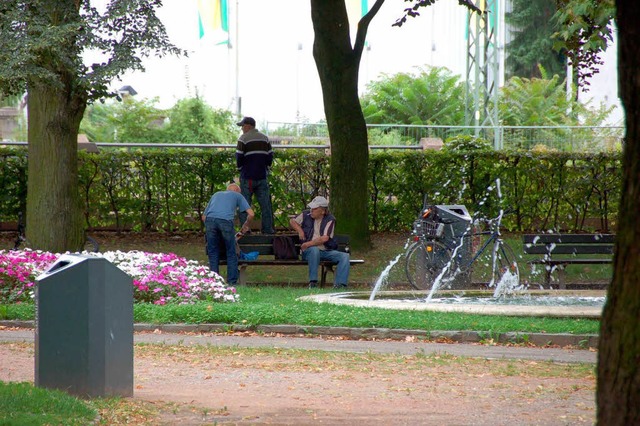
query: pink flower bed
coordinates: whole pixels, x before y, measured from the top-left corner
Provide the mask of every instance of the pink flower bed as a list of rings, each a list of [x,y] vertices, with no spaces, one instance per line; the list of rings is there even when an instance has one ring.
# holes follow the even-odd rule
[[[94,254],[105,258],[133,278],[135,302],[144,302],[158,304],[175,303],[186,304],[204,300],[218,302],[234,302],[238,300],[235,288],[226,285],[222,277],[197,262],[180,257],[172,253],[150,253],[138,251],[122,252],[117,251]],[[1,250],[0,255],[0,303],[18,303],[33,300],[35,290],[35,279],[58,259],[58,255],[46,252],[29,250],[17,251],[9,251]]]

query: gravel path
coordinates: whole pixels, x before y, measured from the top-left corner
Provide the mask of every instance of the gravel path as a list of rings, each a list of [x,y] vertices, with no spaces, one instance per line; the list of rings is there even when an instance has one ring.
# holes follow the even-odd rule
[[[173,408],[163,410],[156,424],[202,425],[206,424],[267,425],[514,425],[562,425],[595,424],[595,376],[592,366],[597,358],[594,351],[557,348],[519,347],[453,343],[429,343],[407,338],[403,341],[381,340],[346,340],[342,338],[312,338],[280,335],[258,336],[253,332],[232,335],[156,332],[135,333],[135,346],[134,373],[134,399],[160,404],[170,403]],[[0,381],[34,381],[33,330],[0,328]]]

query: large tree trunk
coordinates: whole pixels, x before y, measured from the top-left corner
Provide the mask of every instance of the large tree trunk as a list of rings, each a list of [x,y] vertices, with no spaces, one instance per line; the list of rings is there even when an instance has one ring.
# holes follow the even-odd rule
[[[640,222],[637,217],[640,206],[640,84],[638,73],[640,66],[640,9],[635,0],[616,0],[618,32],[618,55],[619,90],[625,110],[626,134],[624,151],[623,182],[614,260],[614,273],[603,315],[600,333],[597,392],[598,424],[605,426],[640,425]]]
[[[358,95],[358,77],[360,61],[368,24],[384,1],[378,0],[372,9],[359,24],[358,37],[352,49],[348,18],[344,0],[311,0],[312,20],[315,34],[313,52],[321,83],[325,113],[331,144],[330,206],[338,221],[339,232],[350,234],[354,247],[364,247],[370,244],[368,224],[368,143],[367,130]]]
[[[27,237],[32,247],[57,253],[80,250],[84,242],[81,210],[78,186],[78,170],[77,137],[86,102],[81,99],[75,99],[69,86],[61,88],[32,84],[28,90],[28,109],[29,113],[28,134],[29,145],[28,150]]]
[[[80,3],[76,0],[50,0],[30,7],[37,7],[37,14],[46,21],[49,27],[56,27],[61,35],[58,40],[59,48],[54,50],[45,50],[36,61],[37,66],[43,68],[42,76],[33,76],[27,81],[28,103],[28,169],[26,233],[32,248],[55,252],[76,251],[82,248],[84,240],[78,183],[78,169],[77,138],[81,121],[86,107],[88,96],[86,87],[81,87],[82,83],[77,74],[80,56],[76,33],[63,30],[70,26],[81,25],[79,10]],[[41,29],[42,21],[27,29],[37,34]]]

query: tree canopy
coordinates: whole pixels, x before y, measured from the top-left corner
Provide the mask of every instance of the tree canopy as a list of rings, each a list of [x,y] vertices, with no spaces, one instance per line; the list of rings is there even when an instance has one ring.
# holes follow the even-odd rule
[[[34,248],[57,252],[79,249],[83,245],[84,237],[78,189],[77,146],[78,129],[88,102],[116,94],[109,89],[110,83],[126,70],[143,70],[142,58],[153,53],[158,55],[183,53],[169,42],[164,27],[154,13],[162,4],[161,0],[110,0],[103,11],[91,6],[90,0],[4,0],[0,5],[0,92],[11,95],[27,93],[29,146],[26,233]],[[90,65],[85,64],[85,55],[96,57]]]
[[[566,74],[566,58],[564,54],[564,49],[555,50],[552,37],[558,30],[558,22],[552,18],[556,12],[556,0],[513,0],[512,11],[505,14],[507,24],[509,24],[513,33],[513,37],[506,47],[506,70],[507,78],[517,76],[526,78],[541,77],[539,65],[543,67],[552,75],[557,74],[563,79]]]
[[[611,23],[614,19],[616,10],[613,0],[556,0],[557,12],[554,18],[559,24],[559,31],[553,36],[557,39],[554,45],[556,49],[565,49],[571,65],[576,69],[578,85],[586,89],[589,85],[589,79],[599,71],[599,67],[603,64],[600,55],[610,45],[613,40]]]
[[[74,94],[93,99],[117,95],[108,86],[127,70],[143,70],[142,59],[154,53],[160,56],[167,54],[184,54],[184,52],[170,43],[163,24],[154,13],[162,4],[162,0],[111,0],[103,12],[92,6],[90,0],[4,0],[0,6],[0,91],[9,94],[21,94],[27,92],[29,85],[37,82],[61,88],[65,83],[61,78],[63,70],[72,83]],[[97,58],[92,64],[85,64],[83,54],[90,52]]]

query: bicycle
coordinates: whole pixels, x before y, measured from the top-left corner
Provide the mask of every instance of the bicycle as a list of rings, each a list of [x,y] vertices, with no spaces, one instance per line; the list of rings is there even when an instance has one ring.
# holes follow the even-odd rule
[[[26,225],[24,221],[23,213],[19,211],[18,216],[17,236],[12,249],[14,251],[22,250],[30,247],[30,244],[26,237]],[[99,252],[99,245],[97,241],[91,237],[85,234],[85,242],[81,251],[92,252]]]
[[[503,285],[506,278],[519,283],[519,271],[514,252],[508,244],[501,238],[500,225],[503,213],[492,219],[476,220],[473,225],[485,224],[486,230],[476,231],[470,225],[464,233],[457,235],[453,233],[452,221],[437,219],[435,206],[425,209],[423,216],[414,223],[414,242],[406,251],[405,273],[412,287],[419,290],[430,290],[436,282],[446,284],[458,277],[467,278],[473,282],[480,282],[488,288]],[[483,238],[487,239],[474,251],[476,241]],[[444,239],[446,226],[451,226],[449,234],[450,238]]]

